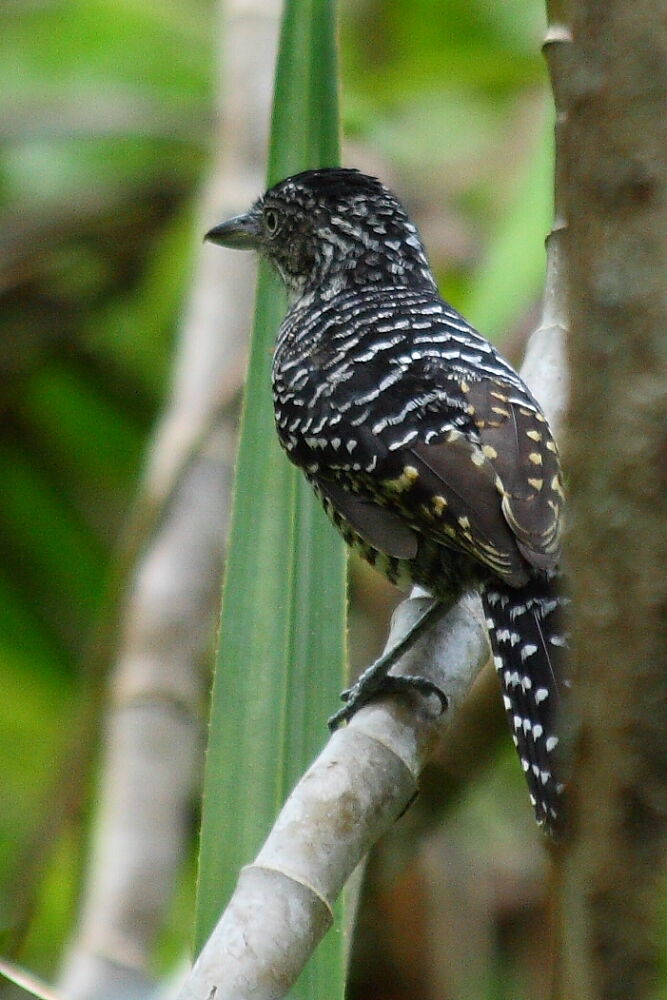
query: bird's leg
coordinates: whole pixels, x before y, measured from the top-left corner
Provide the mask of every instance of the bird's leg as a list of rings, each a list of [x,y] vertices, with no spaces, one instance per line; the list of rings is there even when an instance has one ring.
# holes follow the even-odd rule
[[[439,699],[442,711],[446,710],[448,703],[446,695],[434,682],[422,676],[406,675],[389,675],[388,671],[414,644],[427,629],[433,620],[442,610],[441,602],[434,600],[399,641],[363,671],[355,683],[341,693],[341,699],[347,703],[327,721],[332,732],[344,721],[348,720],[364,705],[376,695],[409,690],[416,691],[423,695],[434,695]]]

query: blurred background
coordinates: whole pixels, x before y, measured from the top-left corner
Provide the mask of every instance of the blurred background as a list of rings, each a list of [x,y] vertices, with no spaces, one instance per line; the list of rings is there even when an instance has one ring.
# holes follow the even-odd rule
[[[153,432],[174,380],[175,350],[200,252],[203,192],[216,156],[227,141],[220,67],[222,46],[220,10],[209,0],[7,0],[0,15],[0,74],[4,106],[0,126],[0,289],[2,296],[0,352],[0,741],[4,758],[0,840],[0,950],[51,979],[75,924],[95,796],[107,674],[113,663],[123,583],[144,540],[136,501]],[[403,199],[421,230],[445,296],[518,362],[524,335],[536,319],[544,268],[543,241],[551,223],[551,106],[540,48],[546,15],[539,0],[340,0],[344,163],[380,175]],[[546,863],[504,725],[494,684],[481,679],[457,738],[426,775],[421,800],[375,854],[370,870],[352,972],[352,995],[368,997],[546,997],[548,900]],[[351,661],[360,666],[382,644],[395,592],[371,571],[351,565]],[[189,823],[191,843],[154,952],[154,972],[166,969],[187,948],[192,917],[197,795],[193,787]],[[232,411],[239,395],[241,366],[233,363],[226,397]]]

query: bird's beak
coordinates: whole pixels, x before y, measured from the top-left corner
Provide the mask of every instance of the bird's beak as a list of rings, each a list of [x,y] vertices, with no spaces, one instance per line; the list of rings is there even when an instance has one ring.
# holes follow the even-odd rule
[[[255,249],[259,242],[261,233],[258,219],[254,212],[248,212],[234,217],[210,229],[205,235],[204,240],[226,247],[236,249]]]

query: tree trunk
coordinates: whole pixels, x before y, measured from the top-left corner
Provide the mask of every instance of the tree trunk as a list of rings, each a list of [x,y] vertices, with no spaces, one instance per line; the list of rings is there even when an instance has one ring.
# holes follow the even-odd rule
[[[578,721],[573,754],[572,835],[563,857],[563,998],[643,1000],[660,995],[660,942],[664,927],[661,913],[667,838],[667,382],[667,10],[660,1],[578,0],[573,5],[573,36],[567,100],[566,157],[572,391],[566,457],[571,497],[569,567],[571,571]]]

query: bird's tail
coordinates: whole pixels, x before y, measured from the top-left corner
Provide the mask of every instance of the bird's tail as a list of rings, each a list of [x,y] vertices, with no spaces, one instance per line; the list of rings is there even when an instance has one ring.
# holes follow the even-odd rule
[[[482,596],[496,669],[501,683],[504,703],[512,734],[527,781],[538,824],[556,839],[562,831],[565,820],[564,812],[563,779],[559,769],[560,709],[564,693],[569,684],[565,671],[566,639],[563,610],[567,600],[559,591],[559,576],[535,578],[519,590],[494,580],[485,587]]]

